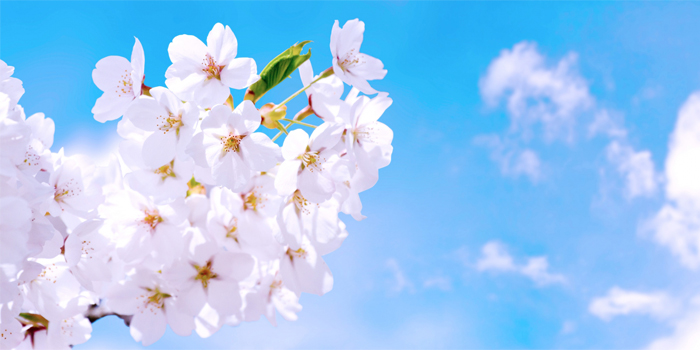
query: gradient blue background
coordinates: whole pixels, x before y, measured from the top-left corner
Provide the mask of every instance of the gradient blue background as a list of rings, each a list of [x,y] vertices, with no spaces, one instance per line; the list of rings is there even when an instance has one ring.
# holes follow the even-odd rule
[[[109,55],[130,57],[135,35],[142,42],[146,57],[146,85],[164,85],[164,72],[170,64],[166,46],[178,34],[191,34],[203,39],[217,21],[231,26],[239,41],[239,57],[254,57],[260,69],[272,58],[295,42],[313,39],[311,60],[317,72],[330,66],[329,38],[333,21],[359,18],[367,24],[362,51],[381,59],[390,73],[372,86],[389,93],[395,102],[381,119],[395,131],[393,163],[381,171],[379,184],[363,194],[365,222],[345,218],[350,234],[341,249],[326,257],[336,280],[333,291],[322,297],[303,295],[299,321],[272,326],[265,320],[232,328],[227,326],[209,339],[177,336],[170,332],[150,348],[638,348],[671,331],[669,326],[647,317],[617,318],[607,323],[587,313],[589,301],[615,285],[645,289],[698,290],[697,274],[684,270],[669,252],[636,232],[640,221],[654,214],[662,202],[660,196],[628,202],[619,189],[602,196],[598,169],[605,164],[604,140],[541,146],[537,151],[549,161],[549,177],[538,183],[503,176],[485,148],[474,144],[475,136],[506,131],[510,122],[502,109],[487,109],[479,94],[478,81],[498,52],[524,40],[536,42],[542,54],[556,61],[572,50],[579,54],[579,71],[587,80],[593,96],[607,106],[624,112],[632,144],[650,150],[657,168],[661,170],[679,105],[700,85],[700,5],[688,3],[600,3],[324,2],[209,2],[3,2],[0,6],[0,58],[16,68],[15,76],[23,81],[26,92],[20,101],[28,115],[40,111],[56,121],[55,151],[65,146],[68,154],[83,153],[98,154],[113,146],[117,123],[99,124],[89,112],[100,93],[90,76],[97,60]],[[539,288],[522,276],[478,273],[474,268],[482,244],[494,239],[504,242],[516,258],[546,254],[552,271],[567,277],[565,285]],[[108,318],[95,322],[91,341],[75,349],[139,348],[119,319]],[[266,96],[263,102],[278,102],[302,86],[297,74]],[[633,104],[634,97],[647,86],[662,86],[661,97]],[[426,287],[423,282],[437,276],[447,283],[442,289]],[[389,261],[397,262],[406,281],[401,288]],[[290,102],[290,111],[303,107],[303,98]],[[565,321],[576,325],[572,332],[562,332]]]

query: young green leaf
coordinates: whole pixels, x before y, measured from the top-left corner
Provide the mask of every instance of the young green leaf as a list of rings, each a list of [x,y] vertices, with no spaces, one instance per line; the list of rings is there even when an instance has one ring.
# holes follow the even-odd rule
[[[245,96],[245,99],[257,102],[263,95],[292,74],[300,65],[310,58],[311,55],[310,48],[306,54],[300,54],[304,46],[311,41],[303,41],[292,46],[280,54],[267,64],[260,74],[260,80],[250,86]]]

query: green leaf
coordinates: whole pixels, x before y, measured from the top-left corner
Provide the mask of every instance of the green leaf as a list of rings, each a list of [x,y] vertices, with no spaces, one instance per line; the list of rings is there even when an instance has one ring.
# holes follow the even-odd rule
[[[267,92],[288,77],[302,64],[311,57],[311,53],[310,48],[306,54],[301,54],[304,46],[311,41],[303,41],[292,46],[280,54],[267,64],[260,74],[260,80],[250,86],[246,94],[245,99],[251,100],[255,103]]]

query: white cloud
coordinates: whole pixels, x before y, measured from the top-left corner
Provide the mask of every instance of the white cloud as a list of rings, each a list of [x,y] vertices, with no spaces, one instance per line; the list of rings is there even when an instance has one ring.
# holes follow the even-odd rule
[[[595,113],[594,120],[588,127],[588,136],[592,137],[599,134],[604,134],[611,138],[625,138],[627,135],[627,130],[623,127],[622,114],[612,112],[606,109],[601,109]]]
[[[443,291],[452,291],[452,283],[449,277],[440,276],[436,276],[426,279],[423,284],[423,287],[427,289],[430,288],[435,288],[439,289]]]
[[[648,222],[645,228],[653,231],[657,242],[668,247],[680,260],[682,264],[691,269],[700,269],[700,92],[693,93],[680,109],[675,128],[672,134],[665,168],[666,186],[666,203],[653,219]]]
[[[528,259],[528,263],[520,269],[520,272],[532,280],[538,285],[542,286],[550,284],[560,283],[564,283],[565,279],[562,275],[554,274],[550,274],[548,271],[548,262],[546,257],[535,257]]]
[[[545,57],[538,52],[536,43],[520,42],[510,50],[504,49],[497,58],[490,63],[486,75],[482,77],[479,84],[482,97],[490,106],[497,106],[504,98],[511,120],[512,130],[529,133],[532,125],[539,122],[543,125],[546,139],[559,139],[572,140],[576,115],[581,111],[588,109],[593,103],[587,84],[577,71],[577,55],[571,52],[554,65],[548,65]]]
[[[502,174],[507,176],[518,177],[523,175],[529,178],[533,183],[538,181],[541,177],[542,169],[541,161],[536,152],[531,149],[521,149],[513,144],[507,144],[496,135],[480,136],[474,140],[476,143],[491,149],[491,159],[499,165]]]
[[[630,198],[641,196],[652,196],[657,190],[658,177],[654,168],[654,164],[649,151],[643,151],[637,152],[630,146],[623,142],[615,140],[607,146],[607,157],[610,162],[616,165],[619,173],[625,177],[626,181],[625,193]]]
[[[515,265],[511,256],[506,250],[505,246],[499,242],[496,241],[492,241],[485,244],[482,248],[482,256],[477,263],[477,270],[480,271],[492,270],[503,271],[511,271],[516,269]]]
[[[564,284],[566,280],[563,275],[548,273],[549,265],[546,257],[534,257],[528,258],[527,264],[519,266],[514,261],[513,257],[508,253],[506,247],[501,243],[496,241],[492,241],[485,244],[482,248],[482,254],[476,265],[477,270],[481,272],[486,271],[509,272],[520,274],[532,280],[536,285],[541,286],[560,283]]]
[[[674,326],[674,332],[669,336],[652,341],[646,349],[649,350],[665,350],[669,349],[680,350],[696,350],[700,348],[700,332],[697,331],[700,329],[700,308],[698,308],[698,301],[696,297],[695,304],[686,314],[686,315],[676,322]]]
[[[390,292],[396,294],[403,292],[404,290],[410,292],[408,293],[413,293],[415,290],[413,283],[406,277],[403,271],[396,260],[392,258],[389,258],[386,263],[387,268],[392,272],[392,277],[391,283]]]
[[[614,287],[609,290],[607,296],[596,298],[589,304],[589,312],[602,319],[608,321],[614,317],[619,315],[640,314],[645,314],[660,318],[666,317],[672,314],[676,308],[675,302],[664,293],[660,292],[646,293],[624,290],[618,287]]]

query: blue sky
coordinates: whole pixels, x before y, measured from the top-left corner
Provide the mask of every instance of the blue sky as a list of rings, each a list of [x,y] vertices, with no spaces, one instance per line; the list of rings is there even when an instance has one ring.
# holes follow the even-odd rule
[[[130,56],[134,35],[142,42],[146,57],[145,84],[162,87],[169,60],[166,47],[177,34],[189,34],[204,38],[215,23],[229,24],[239,40],[239,57],[253,57],[261,68],[281,51],[298,41],[311,40],[312,62],[317,72],[330,66],[329,38],[333,21],[359,18],[367,24],[362,51],[381,59],[390,73],[372,86],[389,93],[395,102],[381,119],[395,131],[392,165],[382,170],[379,183],[362,196],[366,220],[359,222],[345,218],[350,234],[341,249],[326,257],[335,279],[334,291],[322,297],[304,295],[298,322],[282,322],[275,329],[265,321],[225,328],[210,338],[179,337],[170,332],[150,348],[643,348],[660,338],[683,337],[683,326],[700,328],[693,298],[700,290],[697,266],[660,239],[661,229],[650,228],[649,223],[672,198],[665,190],[676,176],[665,171],[669,144],[681,107],[700,86],[700,3],[501,2],[282,2],[172,2],[3,2],[0,8],[0,57],[15,69],[15,76],[23,81],[26,92],[20,102],[28,114],[43,112],[57,123],[53,151],[65,146],[67,154],[108,152],[116,137],[116,122],[99,124],[89,111],[101,93],[90,77],[96,61],[108,55]],[[94,324],[93,339],[76,349],[139,348],[119,319],[107,318]],[[264,102],[279,102],[302,86],[297,74],[267,95]],[[526,268],[534,257],[546,257],[547,269]],[[601,115],[608,115],[608,127],[589,131]],[[488,68],[507,61],[513,69],[509,74]],[[290,111],[303,108],[303,98],[289,103]],[[568,87],[581,93],[577,97],[561,97]],[[643,180],[630,188],[628,176]],[[612,302],[615,286],[624,293]],[[508,98],[523,104],[508,108]],[[496,251],[489,260],[483,249]]]

